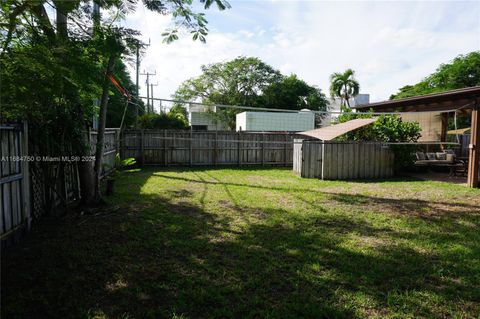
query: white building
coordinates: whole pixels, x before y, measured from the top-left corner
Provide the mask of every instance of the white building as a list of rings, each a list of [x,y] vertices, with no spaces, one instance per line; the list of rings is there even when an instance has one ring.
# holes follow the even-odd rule
[[[236,131],[292,131],[294,132],[311,130],[315,128],[315,114],[308,110],[303,110],[297,113],[291,112],[243,112],[236,115]]]
[[[353,109],[356,105],[364,104],[368,104],[370,101],[370,95],[368,94],[359,94],[350,100],[350,105]],[[333,99],[329,98],[328,100],[330,104],[329,105],[329,109],[327,110],[334,112],[340,112],[341,110],[340,98]],[[325,116],[321,122],[322,127],[331,125],[331,122],[337,118],[339,114],[337,113],[338,114],[332,113],[334,114],[329,114]]]
[[[188,117],[189,123],[193,130],[229,130],[228,126],[224,123],[215,119],[212,113],[216,112],[216,106],[194,105],[190,104],[188,108]]]

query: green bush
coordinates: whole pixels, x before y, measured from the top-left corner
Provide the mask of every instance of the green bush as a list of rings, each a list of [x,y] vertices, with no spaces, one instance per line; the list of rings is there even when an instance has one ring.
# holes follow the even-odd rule
[[[338,140],[349,141],[373,141],[391,143],[412,142],[416,142],[420,137],[421,128],[419,124],[415,122],[404,122],[401,117],[394,115],[380,115],[372,125],[366,126],[345,134],[338,138]],[[391,145],[390,147],[395,155],[395,170],[400,170],[412,165],[414,161],[414,153],[417,149],[417,145]],[[361,113],[354,113],[347,110],[342,110],[347,112],[338,117],[338,122],[344,122],[358,118],[371,118],[375,116],[371,112]]]
[[[188,129],[189,125],[188,121],[183,114],[179,113],[175,113],[169,112],[171,113],[149,114],[144,114],[139,118],[139,122],[140,128],[145,129]]]

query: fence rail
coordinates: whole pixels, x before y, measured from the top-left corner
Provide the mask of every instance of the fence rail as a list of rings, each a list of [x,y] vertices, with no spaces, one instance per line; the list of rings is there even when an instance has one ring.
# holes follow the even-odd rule
[[[182,165],[187,166],[245,165],[268,165],[289,166],[293,165],[293,141],[296,135],[291,133],[254,133],[223,131],[188,131],[166,130],[129,130],[124,132],[122,136],[121,151],[122,158],[135,157],[140,164],[147,165],[151,164],[155,165],[168,166]]]

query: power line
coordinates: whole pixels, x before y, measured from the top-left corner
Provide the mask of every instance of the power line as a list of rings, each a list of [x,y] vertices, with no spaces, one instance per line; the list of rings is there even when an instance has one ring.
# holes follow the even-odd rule
[[[299,113],[307,111],[286,109],[268,108],[257,107],[243,106],[234,105],[214,104],[209,104],[198,102],[188,101],[169,99],[160,98],[140,97],[149,99],[182,104],[200,105],[203,106],[223,108],[240,109],[260,111],[277,112]],[[336,114],[341,115],[345,114],[356,115],[389,115],[410,114],[433,113],[447,113],[454,112],[469,106],[473,104],[473,101],[458,108],[440,111],[426,111],[404,112],[356,112],[328,111],[308,110],[311,112],[318,114]]]

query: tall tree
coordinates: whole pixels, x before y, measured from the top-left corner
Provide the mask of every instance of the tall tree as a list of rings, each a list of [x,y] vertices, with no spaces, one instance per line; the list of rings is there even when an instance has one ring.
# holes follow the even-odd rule
[[[177,99],[189,101],[194,100],[199,100],[205,103],[252,106],[258,103],[258,98],[266,88],[274,82],[278,82],[281,78],[281,73],[259,59],[254,57],[239,57],[231,61],[201,66],[202,73],[200,76],[190,79],[182,83],[173,96]]]
[[[480,51],[474,51],[464,55],[459,55],[450,63],[442,64],[437,68],[435,72],[431,74],[418,83],[411,85],[407,85],[399,89],[399,92],[390,96],[390,99],[396,99],[427,94],[468,87],[476,86],[480,86]]]
[[[355,78],[355,71],[351,69],[347,69],[344,73],[333,73],[330,77],[330,93],[332,98],[337,98],[337,97],[341,99],[341,105],[343,106],[347,105],[351,109],[350,103],[350,99],[359,94],[360,88],[359,82]]]
[[[71,151],[84,155],[89,153],[87,128],[95,110],[93,100],[102,94],[102,113],[104,119],[107,109],[109,84],[105,80],[104,75],[113,69],[115,61],[128,54],[128,50],[112,50],[110,36],[99,36],[115,30],[116,42],[128,44],[128,40],[139,33],[132,30],[114,27],[117,19],[133,11],[139,0],[103,0],[97,2],[102,8],[114,13],[106,16],[92,29],[92,4],[90,0],[50,1],[45,0],[29,1],[5,0],[1,2],[0,19],[0,39],[2,43],[0,74],[2,78],[2,114],[12,119],[30,119],[32,138],[43,136],[48,140],[57,137],[55,147],[46,144],[43,150],[51,153],[55,149],[56,155],[71,155]],[[141,0],[147,9],[162,14],[172,14],[173,26],[165,36],[167,42],[175,41],[177,30],[181,28],[188,29],[192,34],[193,39],[204,41],[208,30],[204,14],[193,12],[191,0]],[[82,198],[88,202],[94,195],[92,189],[88,172],[91,165],[79,162]],[[222,10],[230,6],[225,0],[198,0],[207,9],[214,3]],[[47,13],[46,6],[51,7],[55,12],[55,27]],[[19,77],[16,71],[20,69],[26,70]],[[100,137],[97,149],[102,147]],[[44,82],[39,83],[38,79],[44,78]],[[100,32],[92,32],[96,27]],[[34,81],[29,85],[25,84]]]
[[[291,109],[296,110],[307,109],[319,111],[326,111],[328,107],[328,101],[324,93],[317,87],[308,85],[306,82],[300,79],[294,74],[283,77],[280,81],[272,83],[264,91],[259,106],[270,108]]]
[[[199,101],[209,104],[221,104],[242,106],[299,110],[306,108],[314,110],[326,110],[329,102],[319,88],[309,85],[295,75],[283,76],[279,71],[257,58],[253,57],[239,57],[231,61],[212,64],[202,67],[202,75],[192,78],[182,83],[174,95],[175,99],[186,101]],[[211,114],[213,120],[222,122],[232,129],[235,129],[235,114],[244,111],[240,108],[231,108],[218,110]]]

